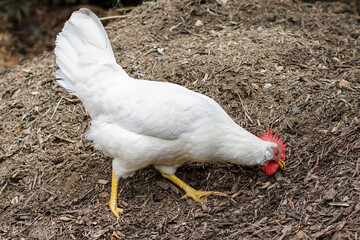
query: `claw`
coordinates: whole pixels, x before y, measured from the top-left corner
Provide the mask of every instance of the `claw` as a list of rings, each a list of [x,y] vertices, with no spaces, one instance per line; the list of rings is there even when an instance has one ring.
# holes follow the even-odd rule
[[[123,209],[122,208],[118,208],[117,205],[118,204],[113,202],[109,202],[105,205],[109,206],[110,209],[112,213],[113,213],[115,217],[120,218],[119,214],[123,212]]]

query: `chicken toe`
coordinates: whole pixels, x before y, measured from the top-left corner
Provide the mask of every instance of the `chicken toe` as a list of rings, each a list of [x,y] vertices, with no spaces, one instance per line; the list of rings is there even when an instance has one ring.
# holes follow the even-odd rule
[[[178,186],[185,191],[186,194],[181,198],[191,197],[192,198],[197,202],[201,203],[202,202],[201,199],[202,197],[206,197],[212,194],[216,195],[221,194],[223,194],[221,192],[211,191],[207,191],[197,190],[193,188],[187,184],[175,175],[173,174],[171,175],[160,172],[164,177],[170,180],[176,184]]]
[[[193,190],[187,191],[185,195],[181,197],[183,199],[189,197],[193,198],[195,201],[200,203],[204,201],[201,200],[202,197],[206,197],[212,194],[215,195],[222,194],[222,192],[212,191],[206,191],[191,189]]]

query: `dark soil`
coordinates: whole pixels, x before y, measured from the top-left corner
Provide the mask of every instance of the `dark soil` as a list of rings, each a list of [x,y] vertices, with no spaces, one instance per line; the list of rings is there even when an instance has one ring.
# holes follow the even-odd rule
[[[208,164],[189,163],[178,169],[177,175],[196,188],[223,191],[229,196],[211,196],[202,204],[180,198],[183,193],[151,167],[138,171],[133,177],[120,181],[119,203],[125,210],[118,221],[105,205],[110,195],[111,159],[94,150],[84,136],[89,124],[89,117],[79,99],[70,96],[55,81],[54,52],[47,52],[31,60],[26,60],[0,75],[0,239],[93,239],[175,239],[359,239],[360,229],[360,19],[350,13],[349,5],[336,2],[326,3],[322,2],[308,3],[286,0],[229,1],[224,7],[215,1],[166,0],[142,4],[125,17],[115,20],[106,27],[119,62],[132,77],[174,82],[212,97],[230,114],[237,123],[253,133],[264,132],[269,124],[273,130],[277,129],[287,144],[287,169],[268,178],[260,168],[247,168],[226,163]]]
[[[44,1],[36,3],[36,1],[32,1],[32,11],[28,16],[24,16],[19,20],[11,19],[7,14],[0,11],[0,71],[7,69],[24,59],[28,59],[38,55],[46,51],[50,51],[54,48],[55,38],[58,32],[60,32],[64,23],[70,16],[72,12],[77,10],[81,7],[86,7],[90,9],[99,16],[104,17],[102,16],[117,14],[123,10],[121,9],[106,11],[99,7],[86,5],[67,7],[56,5],[48,5],[44,4]],[[2,3],[7,3],[3,1],[0,5],[1,8]]]

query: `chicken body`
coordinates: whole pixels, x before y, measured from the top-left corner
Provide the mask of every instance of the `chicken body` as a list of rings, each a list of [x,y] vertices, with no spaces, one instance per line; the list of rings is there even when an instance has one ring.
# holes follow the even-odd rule
[[[125,178],[139,169],[152,164],[166,177],[174,181],[172,176],[178,167],[188,161],[225,161],[245,165],[262,165],[273,156],[271,148],[277,147],[276,143],[262,140],[237,125],[215,101],[206,96],[189,90],[178,85],[169,83],[134,79],[128,76],[122,68],[116,62],[106,33],[98,18],[90,10],[81,9],[73,14],[57,37],[55,51],[56,59],[59,69],[56,74],[59,84],[81,99],[91,117],[91,126],[86,137],[94,143],[95,148],[102,150],[105,154],[113,158],[113,185],[112,189],[116,188],[109,203],[115,215],[116,199],[113,195],[117,195],[117,181],[120,177]]]
[[[177,168],[187,161],[226,161],[246,165],[260,165],[264,163],[266,150],[277,145],[275,143],[263,141],[245,130],[236,124],[215,101],[203,95],[196,93],[177,85],[169,83],[132,79],[126,80],[118,79],[117,84],[112,84],[108,91],[101,92],[99,96],[89,99],[89,104],[84,101],[86,109],[97,104],[103,105],[103,110],[96,113],[90,113],[92,119],[90,129],[87,136],[89,140],[93,141],[96,148],[101,150],[108,155],[114,158],[113,169],[117,178],[127,176],[139,169],[153,164],[159,170],[167,174],[174,174]]]

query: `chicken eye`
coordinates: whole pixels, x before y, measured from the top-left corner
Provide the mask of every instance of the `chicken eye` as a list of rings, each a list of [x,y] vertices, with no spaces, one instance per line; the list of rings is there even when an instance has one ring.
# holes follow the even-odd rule
[[[268,160],[272,159],[273,155],[272,150],[271,152],[268,148],[265,153],[265,157],[267,161]]]
[[[273,151],[275,155],[276,156],[280,154],[280,153],[278,148],[274,148]]]

